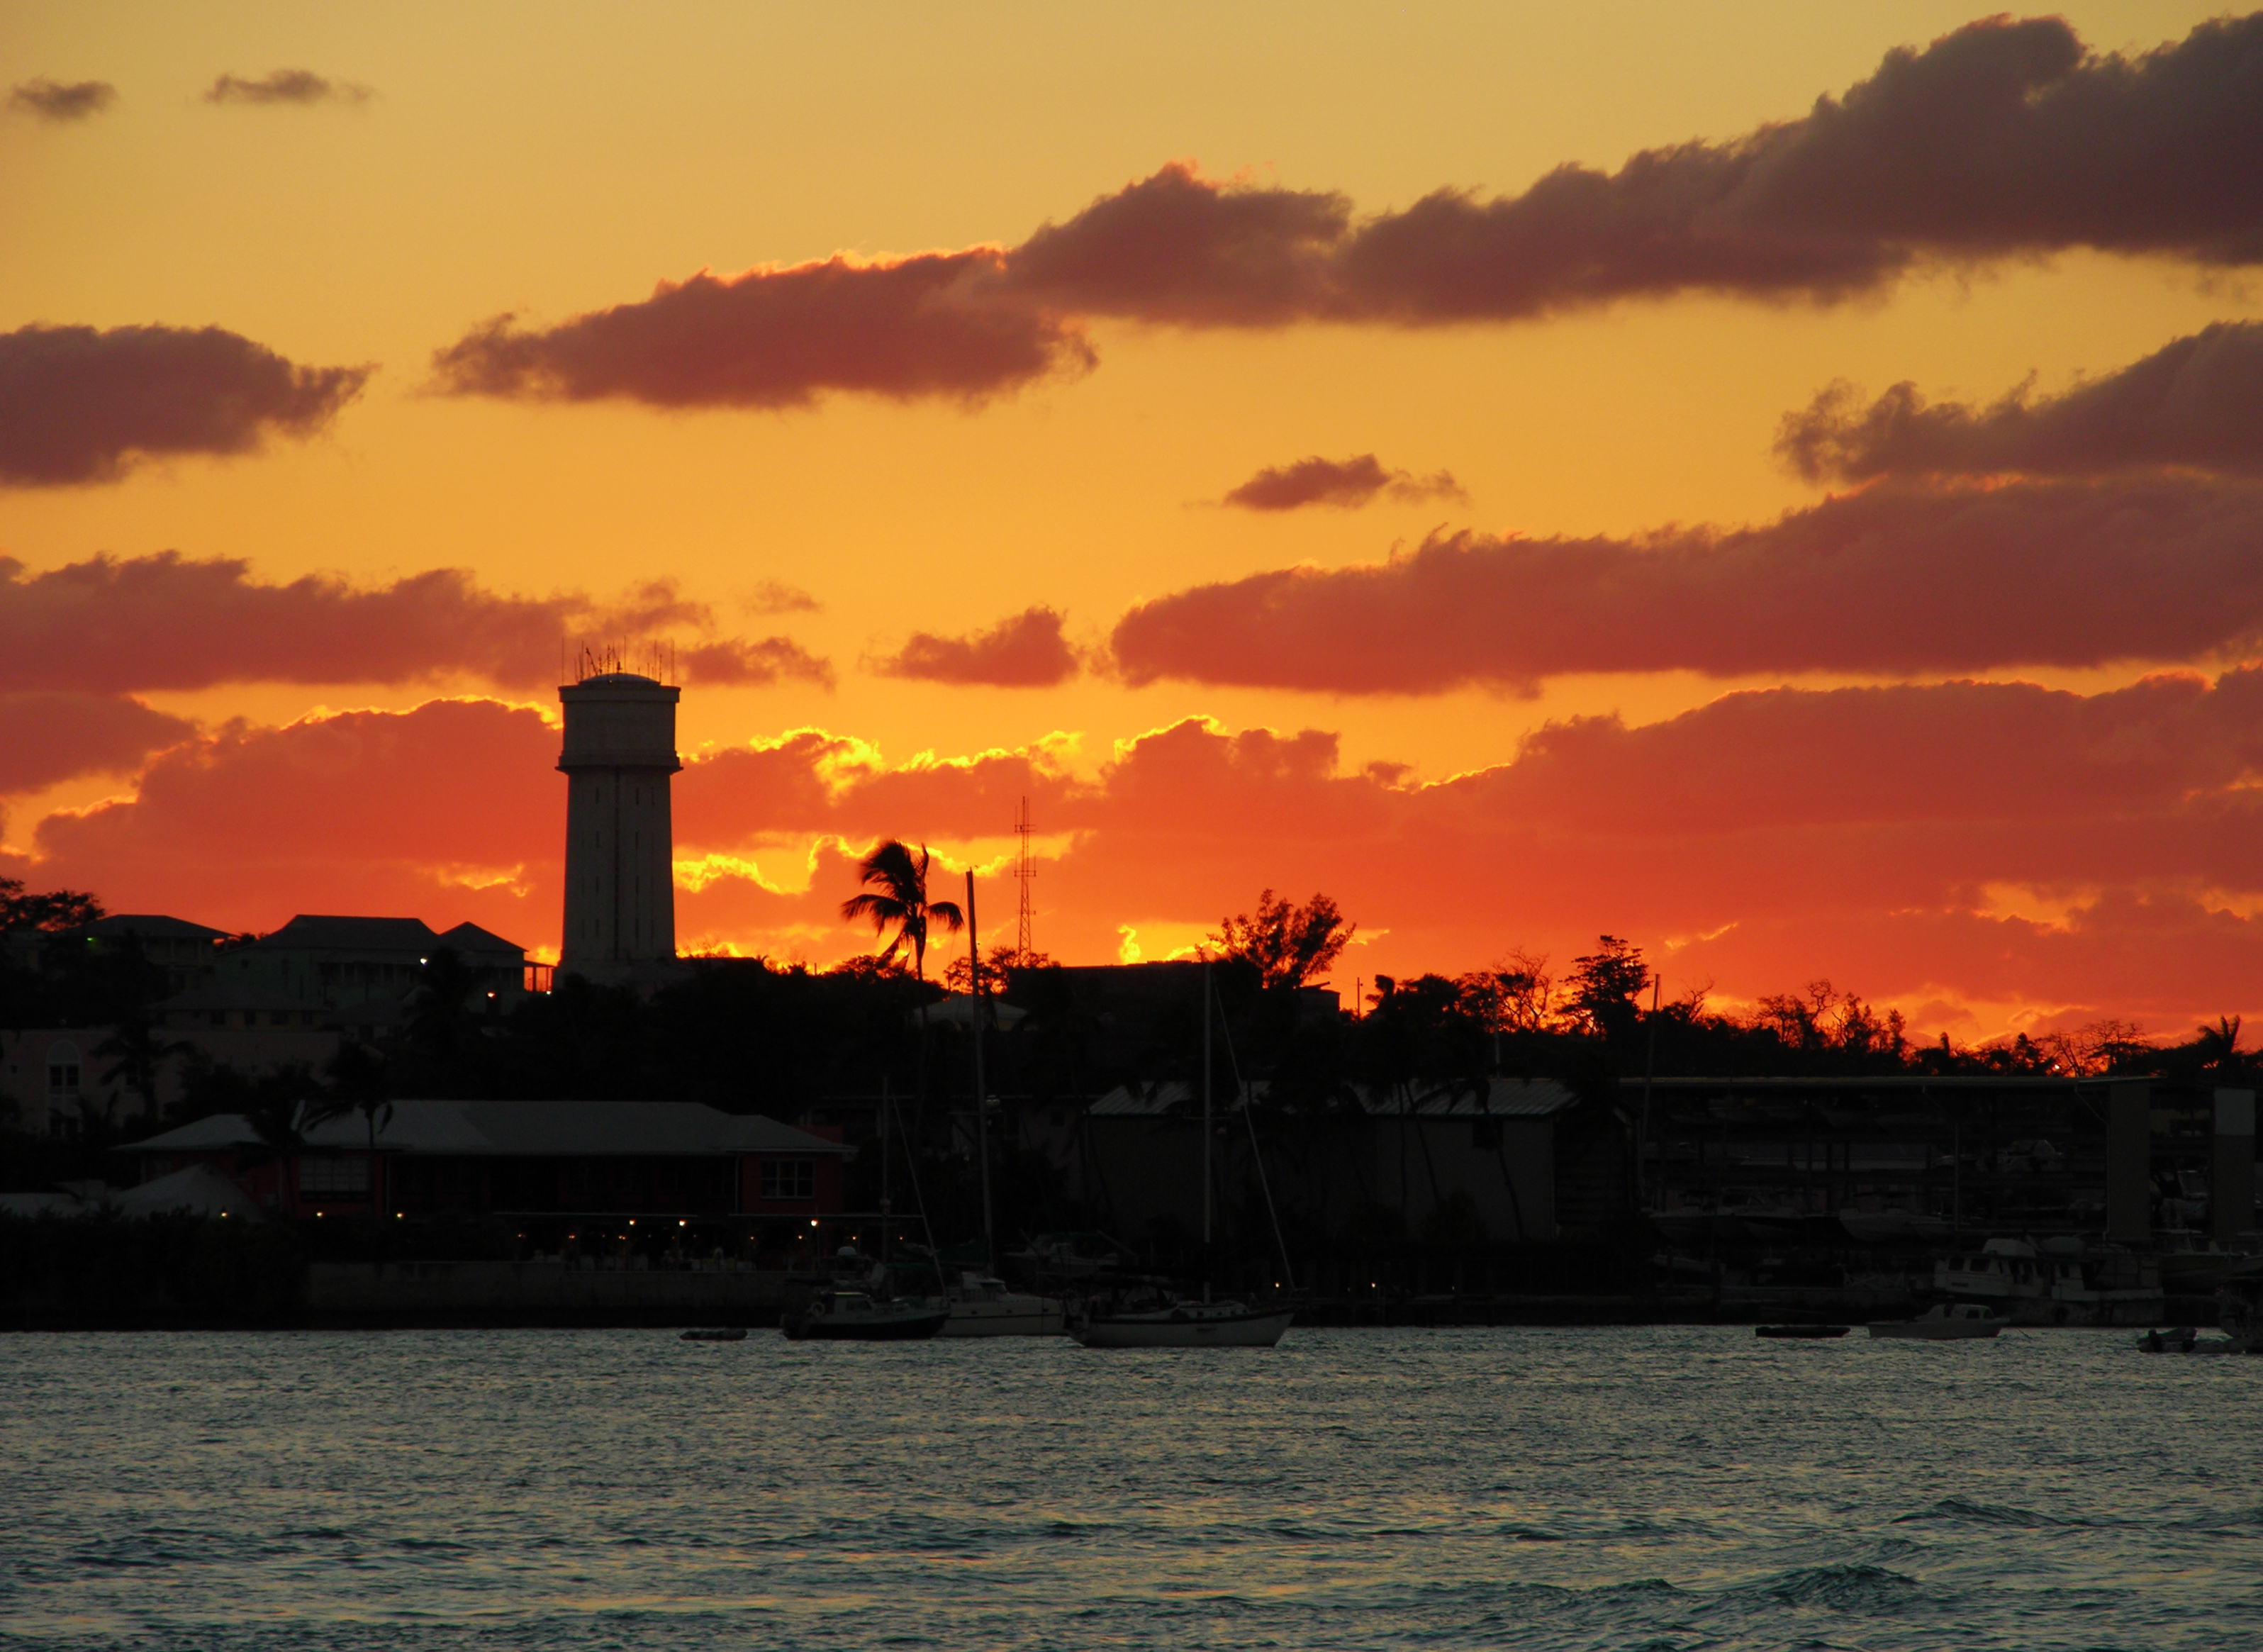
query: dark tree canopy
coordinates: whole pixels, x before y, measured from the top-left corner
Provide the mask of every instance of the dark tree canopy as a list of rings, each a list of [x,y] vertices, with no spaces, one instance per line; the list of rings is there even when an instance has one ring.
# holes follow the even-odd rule
[[[1338,958],[1356,931],[1356,925],[1346,920],[1332,897],[1318,893],[1303,907],[1293,906],[1269,888],[1262,890],[1254,913],[1224,918],[1219,931],[1211,938],[1230,959],[1254,967],[1265,989],[1299,988],[1327,970]]]

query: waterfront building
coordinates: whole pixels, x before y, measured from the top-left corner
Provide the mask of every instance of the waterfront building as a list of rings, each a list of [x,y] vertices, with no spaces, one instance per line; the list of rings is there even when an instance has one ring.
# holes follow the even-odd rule
[[[688,1102],[405,1100],[380,1105],[373,1121],[357,1112],[305,1126],[302,1146],[285,1158],[239,1115],[213,1115],[152,1136],[128,1148],[146,1181],[202,1163],[234,1178],[266,1208],[280,1210],[294,1194],[298,1215],[497,1216],[549,1222],[582,1218],[690,1220],[733,1215],[805,1223],[842,1212],[843,1163],[854,1153],[836,1137]]]

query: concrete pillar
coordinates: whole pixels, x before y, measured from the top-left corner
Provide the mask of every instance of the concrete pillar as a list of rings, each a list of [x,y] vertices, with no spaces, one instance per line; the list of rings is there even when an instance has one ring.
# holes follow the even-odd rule
[[[2144,1243],[2151,1235],[2151,1083],[2145,1081],[2121,1081],[2110,1085],[2105,1155],[2105,1170],[2108,1214],[2107,1238],[2119,1243]]]
[[[2209,1206],[2211,1238],[2230,1247],[2241,1234],[2255,1228],[2255,1095],[2252,1090],[2217,1089],[2214,1092],[2214,1128]]]
[[[673,744],[679,689],[631,672],[609,672],[559,689],[564,713],[563,746],[557,767],[568,776],[566,889],[560,972],[609,982],[657,978],[675,959],[670,781],[682,764]]]

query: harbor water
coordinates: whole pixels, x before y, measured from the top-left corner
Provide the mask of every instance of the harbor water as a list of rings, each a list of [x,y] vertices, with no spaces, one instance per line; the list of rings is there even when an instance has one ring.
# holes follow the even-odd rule
[[[895,1344],[789,1344],[773,1333],[705,1345],[655,1331],[12,1336],[0,1340],[0,1645],[211,1648],[2216,1648],[2263,1643],[2263,1360],[2145,1357],[2123,1332],[2012,1332],[1989,1343],[1762,1342],[1746,1328],[1293,1330],[1275,1351],[1090,1351],[1058,1338]]]

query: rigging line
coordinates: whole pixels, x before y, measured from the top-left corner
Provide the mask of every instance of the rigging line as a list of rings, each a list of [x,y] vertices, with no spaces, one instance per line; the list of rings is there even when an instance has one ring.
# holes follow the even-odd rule
[[[904,1140],[905,1154],[922,1228],[927,1239],[929,1265],[940,1286],[944,1281],[939,1251],[936,1248],[919,1178],[916,1162],[916,1143],[903,1134],[900,1110],[895,1108],[892,1097],[884,1083],[883,1105],[890,1111],[897,1127],[893,1133]]]
[[[1218,1019],[1225,1034],[1229,1061],[1236,1079],[1237,1091],[1241,1097],[1245,1122],[1252,1144],[1253,1156],[1282,1264],[1285,1286],[1291,1293],[1296,1290],[1292,1264],[1281,1231],[1266,1170],[1262,1148],[1254,1129],[1253,1102],[1240,1067],[1229,1025],[1225,1024],[1221,997],[1218,1002]],[[1217,996],[1214,982],[1210,988],[1212,996]]]

